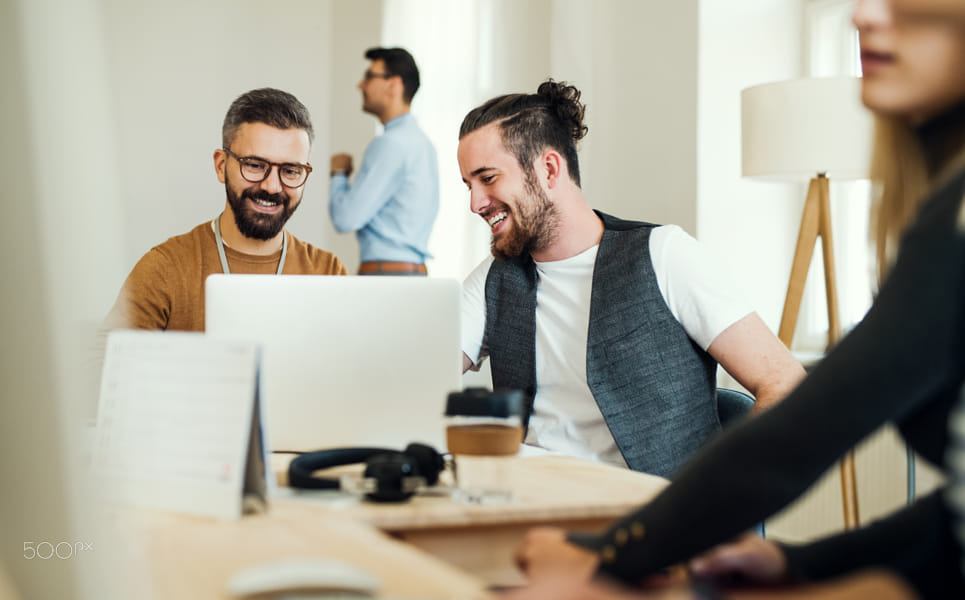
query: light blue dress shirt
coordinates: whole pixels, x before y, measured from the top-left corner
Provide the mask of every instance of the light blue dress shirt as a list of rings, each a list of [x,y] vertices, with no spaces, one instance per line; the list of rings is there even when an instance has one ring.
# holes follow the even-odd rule
[[[346,175],[338,174],[331,177],[329,210],[334,226],[341,233],[355,231],[359,242],[361,261],[395,261],[421,263],[428,257],[428,241],[439,207],[439,185],[437,160],[434,148],[411,114],[407,113],[386,122],[383,134],[374,138],[366,148],[360,168],[351,186]]]

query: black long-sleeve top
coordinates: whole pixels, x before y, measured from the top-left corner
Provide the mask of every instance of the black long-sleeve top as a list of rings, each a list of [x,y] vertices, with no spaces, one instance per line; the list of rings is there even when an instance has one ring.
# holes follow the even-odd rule
[[[965,178],[964,170],[947,181],[923,205],[916,220],[904,236],[896,263],[866,317],[785,400],[765,413],[724,432],[701,451],[657,498],[597,537],[573,536],[570,540],[600,553],[602,572],[630,582],[724,542],[785,507],[809,487],[848,450],[886,422],[895,422],[906,441],[927,460],[942,467],[948,439],[947,420],[965,376],[965,228],[962,215]],[[965,583],[960,569],[962,553],[952,535],[949,514],[938,491],[885,520],[810,545],[785,548],[790,575],[799,580],[817,580],[870,565],[887,567],[906,577],[924,597],[965,597]]]

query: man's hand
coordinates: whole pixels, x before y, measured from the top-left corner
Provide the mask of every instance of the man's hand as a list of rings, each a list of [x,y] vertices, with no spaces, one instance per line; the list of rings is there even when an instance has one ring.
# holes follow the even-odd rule
[[[733,543],[720,545],[690,561],[690,568],[693,574],[700,577],[719,578],[737,577],[749,582],[764,584],[780,583],[785,579],[787,571],[786,559],[782,551],[775,543],[752,534],[748,534]]]
[[[562,578],[571,581],[585,581],[590,579],[596,571],[599,561],[597,555],[566,541],[564,529],[543,527],[530,530],[514,553],[515,564],[527,577],[530,581],[552,577]]]
[[[342,173],[346,175],[351,175],[353,168],[352,156],[346,153],[338,153],[332,155],[330,161],[330,170],[331,174]]]

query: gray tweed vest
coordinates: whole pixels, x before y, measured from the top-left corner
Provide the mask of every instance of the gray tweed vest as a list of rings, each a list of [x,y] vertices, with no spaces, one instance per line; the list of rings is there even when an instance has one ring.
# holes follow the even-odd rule
[[[594,267],[586,358],[588,385],[622,454],[630,469],[670,477],[720,427],[716,412],[716,361],[692,341],[670,310],[660,293],[650,257],[649,240],[653,224],[624,221],[597,211],[605,226]],[[494,261],[487,275],[485,292],[487,312],[484,343],[489,353],[494,388],[522,389],[525,394],[524,423],[528,424],[538,383],[535,371],[535,320],[537,277],[535,264],[528,255],[505,261]]]

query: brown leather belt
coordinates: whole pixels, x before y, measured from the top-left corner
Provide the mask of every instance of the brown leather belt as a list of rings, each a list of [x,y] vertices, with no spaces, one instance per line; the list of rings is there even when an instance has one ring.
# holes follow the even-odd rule
[[[407,262],[381,261],[367,261],[361,263],[359,269],[359,274],[399,274],[403,273],[422,274],[427,274],[427,269],[424,264]]]

